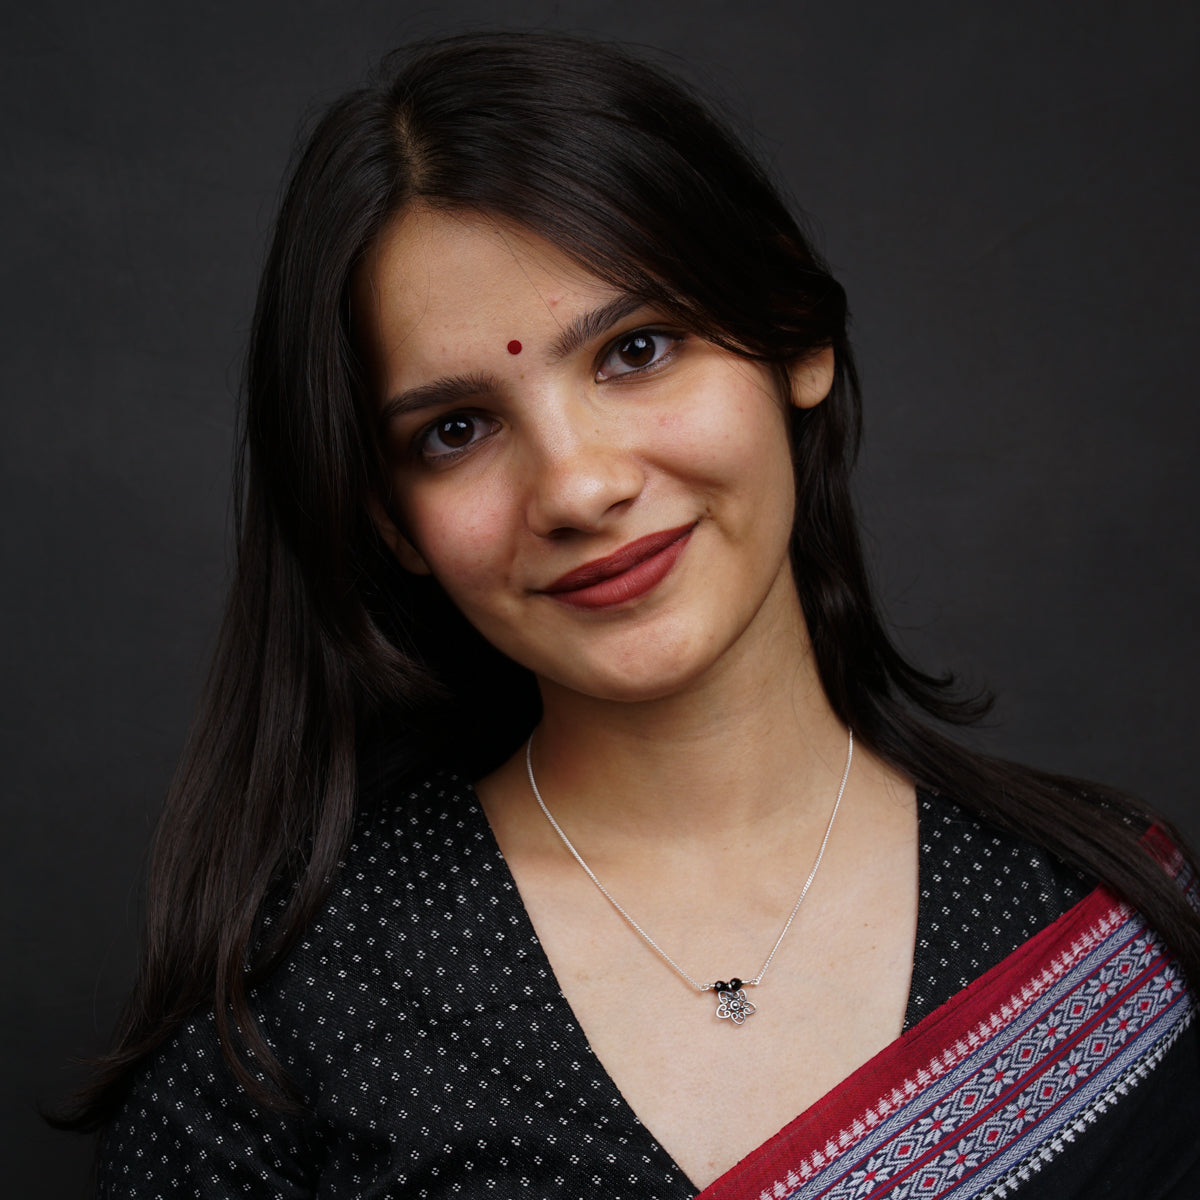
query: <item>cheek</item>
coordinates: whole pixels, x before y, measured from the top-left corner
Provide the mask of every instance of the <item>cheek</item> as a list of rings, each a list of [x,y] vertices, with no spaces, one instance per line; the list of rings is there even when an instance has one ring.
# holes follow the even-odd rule
[[[450,596],[457,599],[479,591],[491,580],[504,573],[507,560],[508,532],[511,526],[510,514],[501,500],[472,497],[469,502],[453,495],[418,496],[405,507],[411,537],[434,576]]]
[[[685,472],[695,483],[728,493],[762,496],[778,492],[790,504],[793,489],[792,468],[785,418],[774,399],[756,391],[747,395],[733,388],[712,403],[662,417],[656,436],[678,471]]]

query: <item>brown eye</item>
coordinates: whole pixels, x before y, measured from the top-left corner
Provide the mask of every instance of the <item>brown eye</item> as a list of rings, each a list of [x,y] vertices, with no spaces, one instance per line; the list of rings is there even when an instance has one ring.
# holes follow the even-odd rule
[[[421,457],[431,463],[440,460],[451,461],[459,452],[468,450],[497,430],[499,426],[495,420],[483,414],[467,413],[453,413],[440,418],[419,435],[416,445]]]
[[[439,423],[433,431],[438,440],[446,447],[453,449],[461,448],[470,442],[474,433],[474,422],[464,417],[453,417]]]
[[[598,379],[614,379],[626,375],[632,376],[651,371],[668,362],[683,339],[681,335],[653,329],[638,329],[609,345],[597,374]]]
[[[617,348],[618,356],[624,365],[633,369],[637,369],[647,365],[655,358],[656,348],[654,336],[647,333],[640,332],[632,335],[619,344]]]

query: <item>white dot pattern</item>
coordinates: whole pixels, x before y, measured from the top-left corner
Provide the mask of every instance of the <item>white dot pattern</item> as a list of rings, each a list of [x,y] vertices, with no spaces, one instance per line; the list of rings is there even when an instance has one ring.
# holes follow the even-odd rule
[[[497,845],[470,788],[449,774],[364,808],[330,898],[272,980],[253,995],[263,1031],[306,1102],[300,1117],[263,1111],[235,1084],[221,1056],[212,1012],[195,1016],[147,1063],[102,1145],[98,1188],[103,1197],[409,1198],[479,1196],[685,1198],[696,1194],[689,1180],[640,1123],[594,1056],[554,979]],[[921,796],[921,893],[914,978],[907,1019],[912,1024],[1073,902],[1061,870],[1018,841],[995,836],[940,797]]]
[[[919,906],[913,970],[905,1026],[910,1027],[999,962],[1087,894],[1095,884],[1049,855],[1016,837],[986,826],[941,795],[919,792]]]

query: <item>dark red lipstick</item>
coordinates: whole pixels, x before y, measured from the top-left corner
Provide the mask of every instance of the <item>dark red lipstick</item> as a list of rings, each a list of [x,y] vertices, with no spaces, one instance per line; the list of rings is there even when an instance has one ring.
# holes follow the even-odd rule
[[[655,587],[669,572],[684,550],[695,523],[647,535],[628,544],[612,554],[585,564],[567,573],[542,590],[561,602],[580,608],[596,609],[610,607],[644,595]]]

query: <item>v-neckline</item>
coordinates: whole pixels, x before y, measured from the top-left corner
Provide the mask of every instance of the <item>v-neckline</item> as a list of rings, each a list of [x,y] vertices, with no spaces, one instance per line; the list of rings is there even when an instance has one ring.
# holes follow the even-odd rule
[[[547,977],[553,980],[556,992],[553,1001],[563,1020],[564,1034],[568,1031],[595,1066],[597,1078],[608,1094],[609,1104],[627,1114],[631,1131],[636,1130],[644,1144],[638,1148],[648,1157],[655,1155],[689,1190],[685,1193],[687,1200],[699,1200],[708,1188],[701,1189],[659,1142],[650,1128],[636,1113],[595,1051],[569,1002],[530,917],[518,885],[473,784],[465,783],[471,805],[486,834],[486,841],[495,859],[503,866],[502,885],[517,897],[518,920],[527,944],[536,947],[535,954]],[[920,940],[926,915],[922,884],[923,875],[921,826],[924,792],[917,788],[916,799],[918,844],[917,863],[917,904],[916,937]],[[912,1002],[910,977],[909,994],[901,1033],[888,1046],[894,1045],[909,1030]],[[845,1080],[836,1083],[803,1111],[807,1112],[824,1103]],[[741,1157],[740,1162],[756,1153],[777,1135],[773,1134]]]

